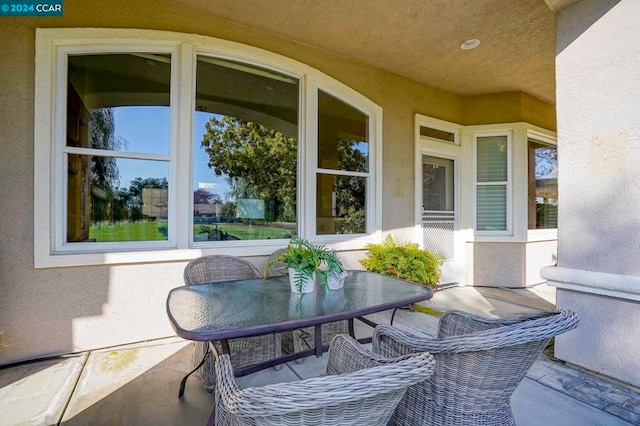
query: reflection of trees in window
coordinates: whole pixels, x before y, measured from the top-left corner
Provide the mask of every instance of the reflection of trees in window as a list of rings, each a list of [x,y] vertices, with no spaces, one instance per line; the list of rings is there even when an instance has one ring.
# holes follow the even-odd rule
[[[557,180],[558,165],[557,160],[557,147],[542,144],[529,140],[529,229],[542,229],[557,228],[558,193]]]
[[[336,194],[336,216],[335,231],[339,234],[348,234],[361,233],[365,232],[365,221],[366,217],[365,204],[366,179],[361,177],[337,176],[335,186]],[[358,172],[368,172],[368,155],[359,147],[360,141],[352,139],[338,139],[337,148],[337,156],[340,169]]]
[[[137,177],[129,183],[131,184],[129,188],[120,188],[117,198],[114,202],[115,206],[113,216],[113,221],[118,221],[127,219],[132,222],[140,221],[143,217],[143,189],[168,189],[168,182],[166,178],[145,178]],[[162,199],[166,199],[166,195]],[[150,219],[155,219],[155,216]]]
[[[362,142],[351,139],[339,139],[337,146],[337,153],[339,168],[342,170],[346,170],[360,172],[368,172],[368,155],[357,145]]]
[[[91,170],[90,179],[93,195],[93,221],[102,221],[109,218],[109,206],[114,197],[117,192],[120,177],[115,158],[111,157],[95,156],[91,156]],[[90,116],[90,147],[95,149],[114,150],[119,150],[126,145],[126,140],[115,136],[115,125],[114,112],[113,108],[91,109]],[[99,194],[102,196],[95,196]]]
[[[339,176],[336,179],[336,233],[341,234],[347,234],[362,233],[366,232],[365,225],[366,214],[365,205],[366,179],[361,177]]]
[[[260,124],[226,116],[219,119],[214,116],[206,124],[206,130],[201,143],[209,157],[208,165],[217,176],[226,176],[231,189],[229,197],[234,199],[249,198],[262,199],[265,203],[265,220],[271,221],[296,222],[296,184],[297,140]]]
[[[194,204],[211,204],[222,203],[222,200],[219,194],[210,192],[202,188],[200,188],[194,191]]]
[[[535,175],[537,179],[552,172],[557,166],[557,147],[548,147],[540,145],[535,148]]]

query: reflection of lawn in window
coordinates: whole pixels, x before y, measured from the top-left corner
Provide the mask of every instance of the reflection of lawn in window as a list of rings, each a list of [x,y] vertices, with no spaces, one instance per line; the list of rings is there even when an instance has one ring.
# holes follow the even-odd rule
[[[150,221],[128,222],[100,223],[92,225],[90,229],[90,238],[94,238],[96,242],[138,241],[167,240],[167,237],[158,229],[164,226],[166,230],[167,220],[162,221]]]
[[[240,224],[232,224],[222,223],[217,225],[219,233],[223,232],[230,237],[229,240],[249,240],[272,239],[285,239],[294,238],[297,234],[295,230],[271,226]],[[212,225],[194,225],[194,241],[216,241],[218,233],[211,233],[216,235],[209,240],[205,228],[216,229],[216,224]]]

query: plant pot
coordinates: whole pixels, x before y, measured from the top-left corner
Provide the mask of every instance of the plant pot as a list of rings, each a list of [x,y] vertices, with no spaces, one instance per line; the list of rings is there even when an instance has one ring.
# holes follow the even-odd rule
[[[309,293],[315,291],[315,273],[310,277],[306,278],[303,282],[302,291],[298,291],[298,289],[295,283],[295,280],[297,276],[298,272],[295,268],[288,268],[289,274],[289,278],[291,290],[294,293]]]
[[[343,288],[345,280],[348,275],[346,271],[341,272],[343,273],[332,272],[327,275],[327,283],[330,290],[339,290]]]

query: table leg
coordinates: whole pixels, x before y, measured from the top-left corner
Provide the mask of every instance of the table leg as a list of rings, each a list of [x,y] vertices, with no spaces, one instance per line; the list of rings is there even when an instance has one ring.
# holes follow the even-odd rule
[[[350,336],[355,339],[356,338],[355,334],[354,325],[354,320],[353,318],[349,318],[348,321],[348,330],[349,336]]]
[[[321,357],[323,353],[321,325],[316,325],[314,326],[315,348],[315,353],[316,357]]]
[[[202,360],[196,367],[185,376],[183,378],[180,385],[178,398],[182,398],[184,394],[186,383],[186,382],[190,375],[197,371],[205,362],[211,352],[210,351],[209,346],[207,346],[207,350],[206,350]]]
[[[227,354],[231,356],[230,353],[230,349],[229,345],[228,340],[224,339],[222,340],[221,341],[223,354]]]
[[[399,308],[395,308],[393,311],[390,322],[390,325],[393,325],[394,319],[395,316],[398,309]]]

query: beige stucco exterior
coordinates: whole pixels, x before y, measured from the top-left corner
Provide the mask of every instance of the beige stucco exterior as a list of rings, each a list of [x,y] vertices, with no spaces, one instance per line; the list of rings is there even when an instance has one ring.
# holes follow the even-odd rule
[[[0,20],[2,46],[0,66],[0,153],[0,199],[0,234],[3,238],[0,248],[0,336],[6,347],[0,349],[0,365],[27,359],[173,335],[165,311],[165,299],[170,289],[182,285],[182,273],[187,260],[174,262],[34,269],[34,244],[38,244],[38,235],[34,236],[34,144],[35,30],[39,27],[89,27],[154,29],[205,35],[243,43],[283,55],[304,63],[336,79],[369,98],[383,109],[382,226],[384,232],[412,233],[414,218],[413,168],[406,165],[414,163],[414,115],[418,113],[461,124],[479,124],[528,121],[554,131],[555,123],[552,106],[522,93],[464,98],[330,52],[324,49],[297,42],[166,1],[129,1],[111,0],[100,2],[64,0],[64,18],[7,18]],[[349,267],[357,267],[357,254],[345,254]],[[252,258],[259,266],[264,259]]]
[[[467,243],[469,256],[466,269],[472,272],[469,282],[476,286],[503,287],[512,288],[532,286],[547,281],[540,276],[540,268],[555,264],[557,248],[557,240],[550,240],[546,241],[535,241],[523,243]]]
[[[612,1],[582,0],[559,12],[557,20],[557,93],[559,164],[559,190],[562,195],[562,207],[559,211],[558,267],[545,269],[542,275],[558,288],[557,307],[577,311],[582,323],[576,330],[556,338],[556,355],[566,361],[640,387],[640,260],[640,241],[637,236],[640,225],[640,148],[640,81],[638,74],[640,67],[640,3],[633,0]]]

